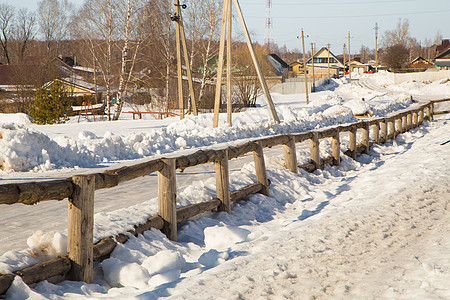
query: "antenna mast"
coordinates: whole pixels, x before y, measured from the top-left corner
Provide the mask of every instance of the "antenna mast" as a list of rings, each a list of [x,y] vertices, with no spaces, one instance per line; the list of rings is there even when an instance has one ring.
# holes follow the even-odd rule
[[[272,18],[272,0],[267,0],[266,11],[266,22],[265,26],[266,28],[266,32],[265,43],[270,52],[271,48],[272,49],[273,44],[272,31],[273,27]]]
[[[376,68],[378,68],[378,32],[379,28],[377,23],[376,23],[374,28],[375,32],[375,47],[376,49],[375,54]]]

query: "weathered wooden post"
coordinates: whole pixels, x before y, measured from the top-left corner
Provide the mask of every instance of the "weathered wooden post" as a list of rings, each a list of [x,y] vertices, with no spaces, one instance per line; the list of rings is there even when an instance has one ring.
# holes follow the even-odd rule
[[[420,125],[423,123],[424,119],[424,112],[423,108],[420,108],[419,112],[419,116],[418,123]]]
[[[374,125],[373,123],[373,139],[374,143],[379,144],[380,142],[380,122],[378,121],[376,121]]]
[[[68,279],[76,281],[83,281],[91,284],[93,277],[93,236],[94,214],[94,203],[95,179],[95,175],[77,175],[72,177],[73,189],[73,195],[69,198],[68,219],[68,236],[67,249],[69,257],[71,261],[71,269],[67,275]]]
[[[362,143],[364,146],[365,147],[364,152],[365,154],[369,154],[370,145],[370,141],[369,134],[370,126],[368,122],[364,122],[363,124],[362,133]]]
[[[418,126],[418,111],[416,110],[414,110],[412,116],[412,127],[414,128]]]
[[[412,113],[410,112],[408,112],[406,121],[407,125],[406,128],[407,126],[407,130],[409,130],[413,128],[412,119]]]
[[[296,151],[295,141],[294,137],[289,135],[289,140],[287,144],[283,145],[284,151],[284,161],[285,159],[286,168],[294,173],[298,173],[298,169]]]
[[[357,154],[357,147],[356,140],[357,128],[354,126],[352,126],[350,131],[349,132],[349,150],[351,155],[349,156],[355,160],[356,160]]]
[[[162,230],[161,230],[170,240],[175,241],[177,240],[177,229],[176,206],[176,158],[169,158],[167,159],[162,159],[163,165],[162,169],[158,173],[158,205],[159,215],[164,221],[164,226]]]
[[[256,147],[256,148],[253,152],[254,159],[255,165],[255,169],[257,178],[257,182],[262,184],[263,188],[262,187],[261,193],[267,196],[270,196],[269,188],[269,184],[267,176],[264,157],[262,144],[261,141],[257,141],[256,143],[255,141]]]
[[[409,114],[405,113],[401,115],[402,123],[402,127],[401,132],[404,133],[408,131],[407,116]]]
[[[431,107],[432,106],[428,105],[426,107],[426,120],[430,121],[432,120],[431,117]]]
[[[434,111],[434,107],[433,103],[430,103],[427,107],[427,116],[429,121],[435,120],[434,119],[433,115]]]
[[[387,139],[387,121],[388,120],[384,119],[380,122],[380,135],[381,143],[385,143]]]
[[[312,136],[309,140],[310,142],[310,150],[311,160],[314,165],[315,165],[316,169],[320,169],[321,166],[320,159],[319,142],[318,133],[313,131]]]
[[[332,149],[333,165],[339,166],[340,164],[340,129],[341,128],[337,127],[335,133],[332,138]]]
[[[218,207],[218,211],[224,211],[231,214],[230,188],[229,178],[228,155],[228,151],[229,150],[225,149],[223,157],[219,160],[215,162],[216,180],[216,189],[217,197],[221,202],[220,206]]]
[[[403,126],[402,123],[402,116],[397,116],[396,119],[396,135],[400,134],[401,133],[402,133]]]
[[[395,139],[396,134],[395,127],[395,119],[393,117],[388,119],[388,130],[389,128],[388,135],[388,139]]]

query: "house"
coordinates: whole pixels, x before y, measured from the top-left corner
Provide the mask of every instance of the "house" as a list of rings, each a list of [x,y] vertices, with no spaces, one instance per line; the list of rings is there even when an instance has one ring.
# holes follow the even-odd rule
[[[288,76],[291,77],[296,77],[303,73],[303,65],[299,61],[295,61],[291,63],[290,62],[288,69]]]
[[[357,60],[351,60],[347,65],[350,72],[355,73],[361,74],[366,73],[370,71],[372,67],[370,63],[366,64],[364,64]]]
[[[282,76],[283,80],[284,79],[288,78],[289,74],[289,65],[277,55],[275,54],[269,54],[267,57],[272,66],[274,67],[276,71],[275,74],[278,76]]]
[[[85,98],[87,97],[95,100],[91,102],[99,102],[102,96],[102,92],[106,92],[106,88],[86,82],[82,77],[76,76],[62,78],[58,78],[48,82],[42,88],[49,88],[57,82],[58,82],[62,85],[62,89],[65,91],[68,96],[76,98],[81,97]]]
[[[345,67],[343,63],[330,51],[326,47],[322,47],[321,49],[316,52],[313,56],[314,62],[314,77],[324,77],[329,75],[328,70],[332,76],[339,76],[339,73],[344,71]],[[312,75],[313,61],[311,57],[307,62],[307,73]]]
[[[441,45],[436,46],[436,56],[438,56],[446,51],[446,50],[450,49],[450,40],[448,39],[443,39]]]
[[[450,70],[450,48],[448,48],[448,49],[439,55],[435,57],[435,65],[436,67],[441,69],[442,70]]]
[[[424,58],[420,56],[418,57],[412,61],[409,65],[410,68],[434,68],[435,66],[436,65],[431,62],[430,62]]]

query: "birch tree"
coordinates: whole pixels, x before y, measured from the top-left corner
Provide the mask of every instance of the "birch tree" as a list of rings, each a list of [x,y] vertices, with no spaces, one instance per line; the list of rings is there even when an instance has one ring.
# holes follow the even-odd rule
[[[16,45],[16,50],[19,64],[24,60],[26,52],[31,42],[34,38],[36,34],[36,17],[34,13],[29,11],[25,8],[18,10],[16,18],[13,36],[14,37],[14,41]]]
[[[13,18],[15,13],[15,9],[13,6],[6,4],[0,4],[0,31],[1,36],[0,37],[0,42],[3,52],[3,54],[6,60],[7,64],[11,63],[10,59],[9,48],[8,43],[11,37],[12,33]]]

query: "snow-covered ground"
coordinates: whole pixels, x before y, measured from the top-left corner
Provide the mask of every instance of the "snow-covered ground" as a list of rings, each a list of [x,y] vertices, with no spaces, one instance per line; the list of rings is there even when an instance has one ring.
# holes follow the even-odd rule
[[[383,145],[375,145],[370,152],[354,161],[344,156],[341,167],[328,167],[310,174],[302,171],[297,176],[282,167],[282,148],[267,150],[266,157],[271,196],[253,195],[246,201],[233,203],[232,214],[212,213],[187,222],[179,227],[179,243],[170,242],[158,231],[152,230],[117,247],[109,258],[98,264],[94,284],[74,282],[43,282],[30,289],[17,277],[6,297],[12,299],[112,298],[121,299],[151,299],[170,297],[178,299],[279,299],[347,298],[362,299],[450,299],[450,254],[448,202],[450,198],[449,144],[450,118],[444,115]],[[409,96],[423,94],[423,85],[393,85],[389,73],[384,73],[364,75],[347,85],[346,79],[335,80],[324,90],[311,95],[311,104],[306,107],[304,95],[272,95],[282,124],[275,124],[269,117],[263,97],[260,107],[233,115],[233,127],[226,126],[223,120],[219,129],[212,129],[212,115],[189,117],[182,121],[172,117],[164,120],[123,120],[116,122],[80,122],[75,119],[66,124],[47,126],[33,125],[25,115],[0,115],[0,183],[68,177],[75,173],[91,173],[156,157],[191,152],[203,147],[220,147],[254,138],[281,133],[300,132],[335,124],[355,121],[354,115],[370,110],[377,117],[414,105]],[[0,272],[6,273],[66,251],[64,226],[66,202],[44,202],[30,208],[22,205],[3,206],[0,210],[0,254]],[[95,240],[130,229],[134,223],[156,213],[157,204],[154,192],[144,193],[156,181],[153,175],[135,181],[124,194],[120,189],[96,192]],[[182,206],[214,198],[215,180],[210,169],[201,167],[178,176],[178,205]],[[231,187],[236,189],[255,181],[253,160],[245,157],[231,165]],[[450,95],[450,82],[440,82],[427,92],[431,96]],[[306,161],[309,153],[307,145],[297,144],[298,162]],[[330,149],[327,141],[321,141],[322,155]]]

